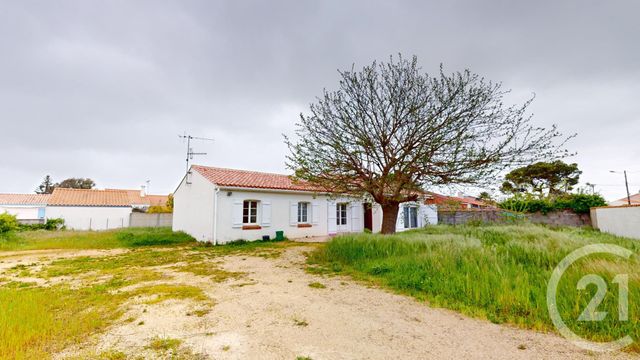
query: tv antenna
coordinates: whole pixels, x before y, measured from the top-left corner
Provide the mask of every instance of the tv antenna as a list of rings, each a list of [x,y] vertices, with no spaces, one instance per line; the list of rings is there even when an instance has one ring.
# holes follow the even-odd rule
[[[182,134],[184,135],[178,135],[179,138],[185,139],[187,140],[186,163],[186,172],[190,171],[189,170],[189,164],[190,160],[193,160],[194,155],[207,155],[207,153],[203,152],[194,152],[192,147],[191,146],[191,140],[214,141],[214,139],[201,137],[191,136],[193,135]]]

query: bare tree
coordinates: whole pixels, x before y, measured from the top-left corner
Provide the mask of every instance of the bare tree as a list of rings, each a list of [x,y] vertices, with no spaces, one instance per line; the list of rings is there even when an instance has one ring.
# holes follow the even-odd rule
[[[502,101],[506,93],[499,83],[494,83],[468,71],[445,74],[441,66],[438,76],[422,73],[415,56],[409,61],[400,56],[385,63],[375,62],[359,71],[340,71],[341,78],[337,91],[327,91],[310,106],[308,115],[301,114],[294,139],[284,136],[291,153],[287,157],[287,166],[294,171],[297,178],[305,180],[331,191],[360,196],[367,194],[380,204],[383,210],[382,233],[394,233],[399,203],[416,200],[425,187],[435,185],[454,184],[480,184],[492,182],[498,173],[511,167],[529,164],[540,159],[552,159],[567,155],[567,151],[561,148],[568,138],[558,142],[561,135],[554,126],[549,129],[534,127],[525,112],[532,99],[521,105],[505,106]]]

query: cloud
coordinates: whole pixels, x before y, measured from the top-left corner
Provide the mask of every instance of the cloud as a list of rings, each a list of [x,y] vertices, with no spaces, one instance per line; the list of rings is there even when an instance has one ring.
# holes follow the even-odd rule
[[[338,78],[337,69],[359,67],[400,52],[408,56],[416,54],[425,71],[436,72],[440,63],[449,71],[467,68],[514,90],[509,100],[519,102],[535,93],[537,98],[531,108],[536,122],[546,126],[556,122],[564,132],[580,134],[569,146],[580,154],[573,159],[584,171],[583,180],[604,185],[596,188],[613,198],[622,196],[624,187],[605,185],[620,182],[608,169],[633,168],[640,151],[632,135],[638,133],[640,123],[634,103],[640,82],[640,49],[635,45],[640,26],[635,17],[640,7],[637,2],[555,1],[520,2],[498,1],[461,1],[439,2],[407,1],[348,1],[301,2],[293,1],[253,1],[113,1],[101,3],[66,1],[48,3],[24,1],[5,4],[0,15],[0,148],[0,191],[32,191],[47,172],[59,180],[68,176],[93,177],[101,187],[137,187],[149,178],[156,192],[172,191],[184,170],[184,145],[176,135],[186,132],[216,139],[215,143],[195,143],[194,148],[210,153],[196,162],[213,165],[283,172],[286,150],[281,134],[292,132],[299,115],[326,88],[335,88]]]

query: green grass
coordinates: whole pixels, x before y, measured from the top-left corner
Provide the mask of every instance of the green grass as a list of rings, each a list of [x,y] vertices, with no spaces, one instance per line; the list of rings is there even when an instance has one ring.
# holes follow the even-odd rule
[[[532,226],[499,226],[459,227],[439,226],[387,236],[366,234],[340,236],[309,256],[310,271],[317,273],[342,273],[383,286],[428,302],[434,306],[449,308],[473,316],[487,319],[496,323],[509,323],[521,327],[547,331],[554,330],[547,311],[546,298],[547,283],[554,268],[571,251],[588,244],[597,243],[617,244],[632,250],[636,255],[640,253],[640,242],[600,233],[592,230],[569,228],[554,229]],[[576,262],[563,276],[558,292],[557,303],[565,322],[577,333],[595,341],[611,341],[627,334],[640,340],[640,289],[639,264],[637,255],[630,262],[607,255],[590,257]],[[576,320],[595,293],[595,285],[584,291],[575,290],[580,277],[591,273],[598,274],[605,278],[610,289],[599,309],[615,316],[608,316],[603,322],[580,322]],[[613,276],[620,272],[629,274],[629,321],[617,322],[617,285],[611,283]],[[640,344],[635,343],[630,350],[640,351]]]
[[[0,237],[0,251],[21,250],[64,249],[98,249],[131,248],[158,246],[196,245],[196,241],[190,236],[182,232],[174,232],[169,228],[128,228],[108,231],[29,231],[6,234]]]

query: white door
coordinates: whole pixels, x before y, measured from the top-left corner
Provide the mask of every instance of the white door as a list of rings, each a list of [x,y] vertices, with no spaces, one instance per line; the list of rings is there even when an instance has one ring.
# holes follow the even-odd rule
[[[336,210],[336,224],[337,232],[350,232],[349,216],[348,212],[349,208],[348,203],[337,203],[335,208]]]

